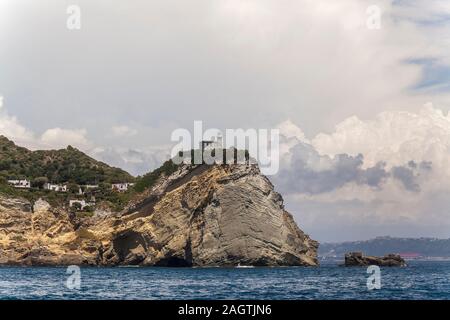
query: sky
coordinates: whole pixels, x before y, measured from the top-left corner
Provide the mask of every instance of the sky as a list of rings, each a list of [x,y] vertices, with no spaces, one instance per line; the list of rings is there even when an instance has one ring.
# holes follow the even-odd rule
[[[450,116],[450,5],[449,1],[281,0],[195,0],[122,1],[114,0],[0,0],[0,133],[31,149],[63,148],[70,144],[101,160],[139,175],[157,167],[170,154],[172,131],[178,128],[192,129],[194,120],[201,120],[208,128],[279,128],[281,133],[280,173],[270,178],[301,228],[319,241],[360,240],[382,235],[450,238]],[[67,9],[71,4],[80,7],[81,29],[67,29]],[[374,5],[380,11],[379,28],[372,25]]]

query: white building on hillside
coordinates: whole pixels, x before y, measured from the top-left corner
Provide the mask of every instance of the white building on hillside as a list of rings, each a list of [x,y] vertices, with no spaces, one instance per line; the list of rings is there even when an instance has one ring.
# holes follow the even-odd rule
[[[128,188],[133,186],[135,184],[133,183],[119,183],[115,184],[112,184],[112,189],[113,191],[124,192],[128,190]]]
[[[44,184],[44,189],[47,190],[49,190],[57,192],[67,192],[67,185],[62,185],[47,183]]]
[[[78,203],[80,206],[82,211],[87,205],[87,204],[85,200],[69,200],[69,207],[73,207],[74,205],[74,204]]]
[[[73,207],[74,205],[74,204],[78,203],[80,206],[81,210],[83,210],[87,207],[94,207],[95,205],[95,198],[94,200],[90,202],[86,202],[85,200],[69,200],[69,207]]]
[[[31,188],[31,182],[25,179],[21,180],[8,180],[8,184],[9,184],[16,188],[24,188],[26,189]]]
[[[220,135],[216,136],[218,137],[212,137],[212,140],[204,140],[200,142],[200,146],[199,146],[202,151],[206,150],[217,149],[223,148],[223,137]]]
[[[93,189],[98,189],[99,187],[99,185],[82,185],[82,188],[83,186],[86,190]]]
[[[86,194],[84,193],[90,190],[92,190],[99,189],[99,185],[81,185],[79,188],[78,194],[81,195]]]

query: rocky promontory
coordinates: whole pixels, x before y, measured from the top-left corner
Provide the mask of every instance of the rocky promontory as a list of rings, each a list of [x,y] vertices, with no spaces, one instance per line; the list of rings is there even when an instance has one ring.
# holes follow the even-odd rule
[[[366,256],[361,252],[350,252],[345,255],[345,266],[367,266],[372,265],[394,267],[392,266],[397,266],[401,267],[406,266],[406,262],[400,255],[396,254],[389,254],[382,257],[370,256]]]
[[[262,175],[256,165],[182,165],[172,174],[160,178],[154,186],[140,194],[122,212],[96,213],[92,216],[81,217],[61,207],[53,207],[43,200],[32,203],[24,200],[0,196],[0,265],[67,265],[72,264],[106,266],[129,265],[154,266],[232,266],[243,265],[266,266],[317,266],[317,243],[298,228],[292,216],[284,209],[282,196],[276,192],[268,179]]]

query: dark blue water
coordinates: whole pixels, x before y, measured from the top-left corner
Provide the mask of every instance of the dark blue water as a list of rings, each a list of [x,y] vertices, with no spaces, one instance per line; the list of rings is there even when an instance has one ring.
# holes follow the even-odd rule
[[[381,290],[368,290],[366,268],[346,268],[331,264],[326,264],[316,268],[291,267],[287,268],[191,268],[81,268],[81,286],[79,290],[66,288],[67,275],[66,268],[50,268],[0,267],[0,299],[450,299],[450,262],[411,262],[409,266],[404,268],[381,268]]]

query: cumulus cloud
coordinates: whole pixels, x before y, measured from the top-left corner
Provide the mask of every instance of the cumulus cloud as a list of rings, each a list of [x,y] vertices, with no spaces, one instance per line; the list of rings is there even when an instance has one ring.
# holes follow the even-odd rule
[[[137,130],[125,125],[121,125],[119,126],[114,126],[112,129],[114,136],[121,137],[131,137],[137,135]]]
[[[320,133],[310,139],[306,138],[302,141],[292,136],[288,138],[281,136],[281,162],[279,175],[274,177],[274,184],[285,195],[287,208],[296,213],[297,218],[307,231],[321,235],[322,239],[359,239],[383,234],[447,236],[450,225],[450,213],[443,209],[450,207],[450,200],[441,195],[450,193],[450,172],[448,167],[450,159],[450,119],[448,114],[428,104],[417,112],[391,111],[381,113],[373,119],[363,120],[356,117],[351,117],[336,125],[335,131],[330,133]],[[332,222],[333,228],[327,231],[322,226],[330,226]]]
[[[33,133],[20,124],[16,117],[9,116],[4,106],[4,100],[3,96],[0,96],[0,134],[8,137],[13,139],[19,143],[23,145],[29,146],[34,144],[35,140]]]
[[[389,170],[386,170],[386,162],[379,162],[372,167],[363,168],[364,158],[361,153],[356,156],[352,156],[347,154],[339,154],[332,157],[325,155],[321,155],[310,145],[299,141],[298,144],[289,149],[290,160],[284,162],[279,173],[274,178],[284,194],[296,193],[317,194],[330,192],[340,188],[349,183],[354,183],[358,185],[366,185],[374,189],[375,191],[381,188],[386,179],[391,177],[400,181],[406,190],[418,192],[420,188],[418,181],[419,176],[416,172],[425,166],[426,170],[431,170],[431,163],[420,163],[419,165],[412,161],[403,166],[396,166]]]
[[[397,179],[402,182],[403,186],[408,190],[415,191],[420,191],[420,186],[416,183],[415,178],[413,171],[410,168],[400,167],[397,166],[392,168],[392,171],[393,177]]]
[[[312,144],[320,154],[335,155],[343,152],[353,155],[363,153],[365,158],[365,165],[370,166],[378,162],[388,159],[391,165],[402,165],[410,160],[419,161],[432,161],[433,165],[438,165],[448,172],[448,167],[450,144],[450,116],[430,103],[426,103],[418,112],[394,111],[382,112],[373,119],[364,121],[354,116],[347,119],[336,125],[335,131],[329,134],[321,133],[312,138]]]
[[[98,147],[91,151],[91,155],[97,159],[107,163],[116,167],[119,167],[136,176],[149,172],[160,166],[164,161],[170,158],[171,146],[162,146],[160,147],[155,147],[147,149],[136,149],[112,147],[105,147],[107,148]]]
[[[35,133],[31,130],[22,125],[16,117],[8,115],[7,111],[4,107],[4,98],[0,95],[0,134],[5,136],[20,145],[33,149],[58,149],[67,147],[69,145],[79,148],[85,151],[92,148],[92,144],[87,137],[87,131],[84,129],[70,129],[54,128],[48,129],[40,136]]]
[[[286,139],[294,138],[300,141],[308,142],[303,131],[290,120],[286,120],[278,125],[277,128],[282,136]]]
[[[44,145],[48,146],[48,148],[54,148],[58,149],[67,147],[69,145],[74,146],[83,150],[88,150],[92,147],[92,143],[86,138],[87,132],[85,129],[74,129],[76,130],[57,128],[47,129],[40,137],[40,142]]]
[[[3,104],[4,100],[0,95],[0,135],[3,135],[12,140],[17,144],[34,150],[39,149],[58,149],[65,148],[70,145],[79,149],[99,160],[114,166],[122,168],[134,175],[140,175],[150,171],[156,168],[169,158],[171,147],[168,145],[151,147],[144,149],[137,149],[112,146],[104,147],[95,145],[88,137],[88,133],[86,129],[51,128],[46,130],[40,135],[38,135],[21,124],[17,118],[9,115]],[[118,126],[113,128],[113,132],[118,136],[132,136],[137,133],[135,130],[126,126]]]

